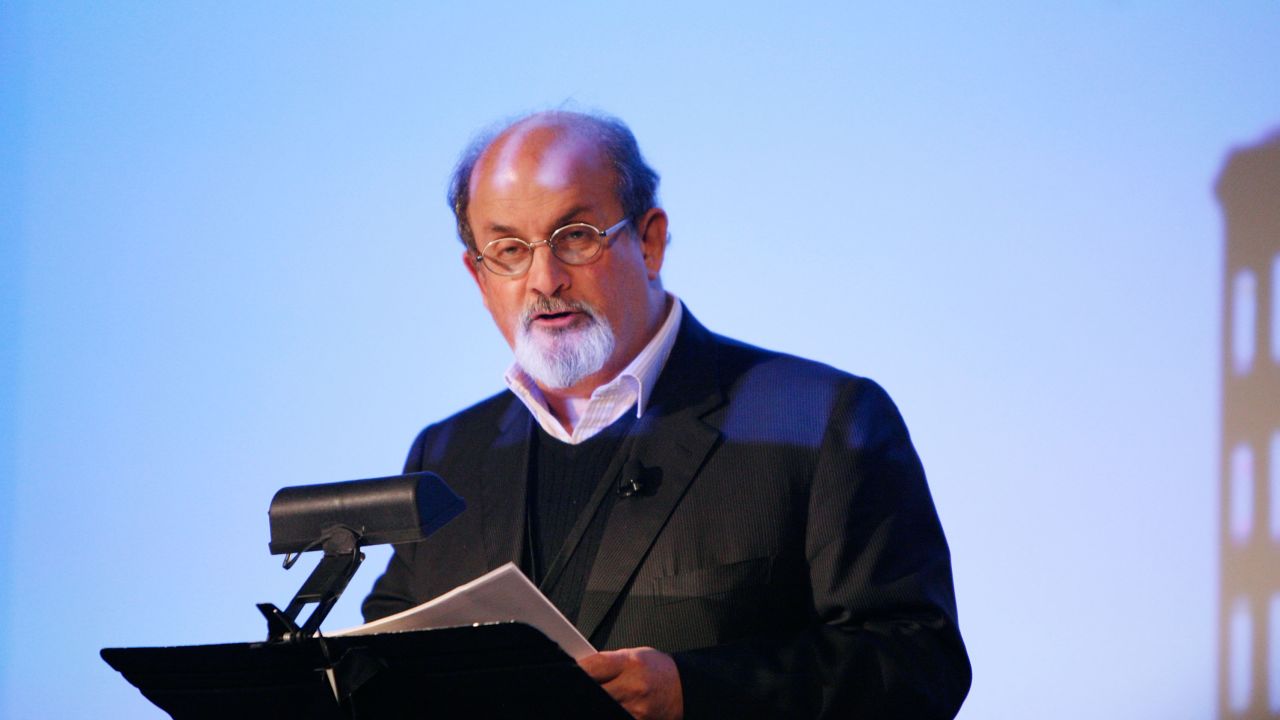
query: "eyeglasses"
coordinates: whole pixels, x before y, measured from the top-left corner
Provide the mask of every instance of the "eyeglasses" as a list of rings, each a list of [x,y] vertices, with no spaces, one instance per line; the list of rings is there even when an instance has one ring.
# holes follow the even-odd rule
[[[527,272],[532,263],[534,249],[540,245],[546,245],[557,259],[569,265],[585,265],[595,260],[604,249],[611,246],[617,232],[629,222],[629,218],[624,218],[604,231],[586,223],[572,223],[555,230],[546,241],[529,242],[517,237],[500,238],[487,243],[481,251],[474,256],[474,260],[496,274],[504,276],[520,276]]]

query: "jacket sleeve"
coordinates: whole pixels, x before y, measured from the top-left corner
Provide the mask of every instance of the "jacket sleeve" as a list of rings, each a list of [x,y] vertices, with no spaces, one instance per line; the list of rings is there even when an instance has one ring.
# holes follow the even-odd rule
[[[685,717],[691,720],[714,717],[954,718],[969,688],[972,672],[957,625],[949,552],[921,467],[901,417],[887,394],[871,381],[858,379],[844,389],[826,429],[812,477],[805,528],[805,550],[814,610],[812,624],[798,633],[764,634],[729,644],[674,653],[684,693]]]

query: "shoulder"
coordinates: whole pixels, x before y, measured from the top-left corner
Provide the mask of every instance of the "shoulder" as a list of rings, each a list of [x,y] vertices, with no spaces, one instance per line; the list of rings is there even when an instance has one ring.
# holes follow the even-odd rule
[[[781,398],[793,403],[819,397],[854,396],[870,402],[888,402],[888,396],[884,389],[872,379],[843,370],[821,362],[774,350],[763,348],[713,333],[708,334],[715,351],[717,368],[726,392],[731,396],[744,390],[768,392],[771,388]]]
[[[837,385],[850,382],[870,382],[864,378],[824,363],[779,351],[763,348],[710,332],[711,341],[716,349],[717,362],[722,373],[725,377],[754,376],[779,381],[791,380],[798,381],[805,385]]]
[[[731,390],[739,383],[779,383],[794,382],[805,388],[835,387],[848,383],[869,382],[864,379],[826,364],[782,352],[763,348],[715,333],[707,329],[685,308],[677,342],[669,362],[677,366],[677,372],[688,372],[692,366],[704,366],[704,369],[713,370],[726,390]]]
[[[467,448],[487,446],[502,428],[518,401],[510,391],[503,390],[423,429],[415,439],[410,454],[410,464],[432,464],[439,461],[447,450],[463,447]]]
[[[901,416],[886,391],[874,380],[839,369],[827,364],[787,353],[763,348],[708,332],[709,347],[713,348],[717,372],[726,401],[725,429],[751,428],[757,433],[766,427],[770,433],[786,435],[788,439],[813,441],[813,434],[828,431],[833,421],[858,427],[893,427],[902,425]]]

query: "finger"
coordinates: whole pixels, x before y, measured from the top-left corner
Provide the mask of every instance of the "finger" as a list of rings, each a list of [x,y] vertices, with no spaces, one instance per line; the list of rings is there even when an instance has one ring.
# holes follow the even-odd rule
[[[633,715],[640,716],[642,708],[640,704],[644,701],[644,697],[634,682],[627,680],[624,676],[602,684],[602,689],[616,702]]]
[[[604,651],[581,659],[577,662],[587,675],[597,682],[603,684],[616,678],[623,672],[625,664],[615,651]]]
[[[617,652],[613,657],[609,658],[611,676],[598,681],[606,692],[617,701],[623,704],[628,710],[635,711],[628,703],[642,699],[652,690],[651,684],[655,679],[643,655],[634,649],[626,649]]]

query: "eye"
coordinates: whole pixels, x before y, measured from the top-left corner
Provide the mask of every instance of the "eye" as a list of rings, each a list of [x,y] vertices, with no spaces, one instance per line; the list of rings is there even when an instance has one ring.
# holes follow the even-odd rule
[[[598,233],[591,228],[586,226],[569,226],[557,233],[555,240],[557,244],[579,246],[591,243],[596,240]]]
[[[519,256],[528,251],[528,247],[517,239],[511,238],[506,238],[493,241],[485,248],[484,255],[492,257],[506,259]]]
[[[527,245],[514,238],[504,238],[488,243],[482,252],[484,258],[492,269],[501,274],[514,274],[528,261],[530,250]]]

